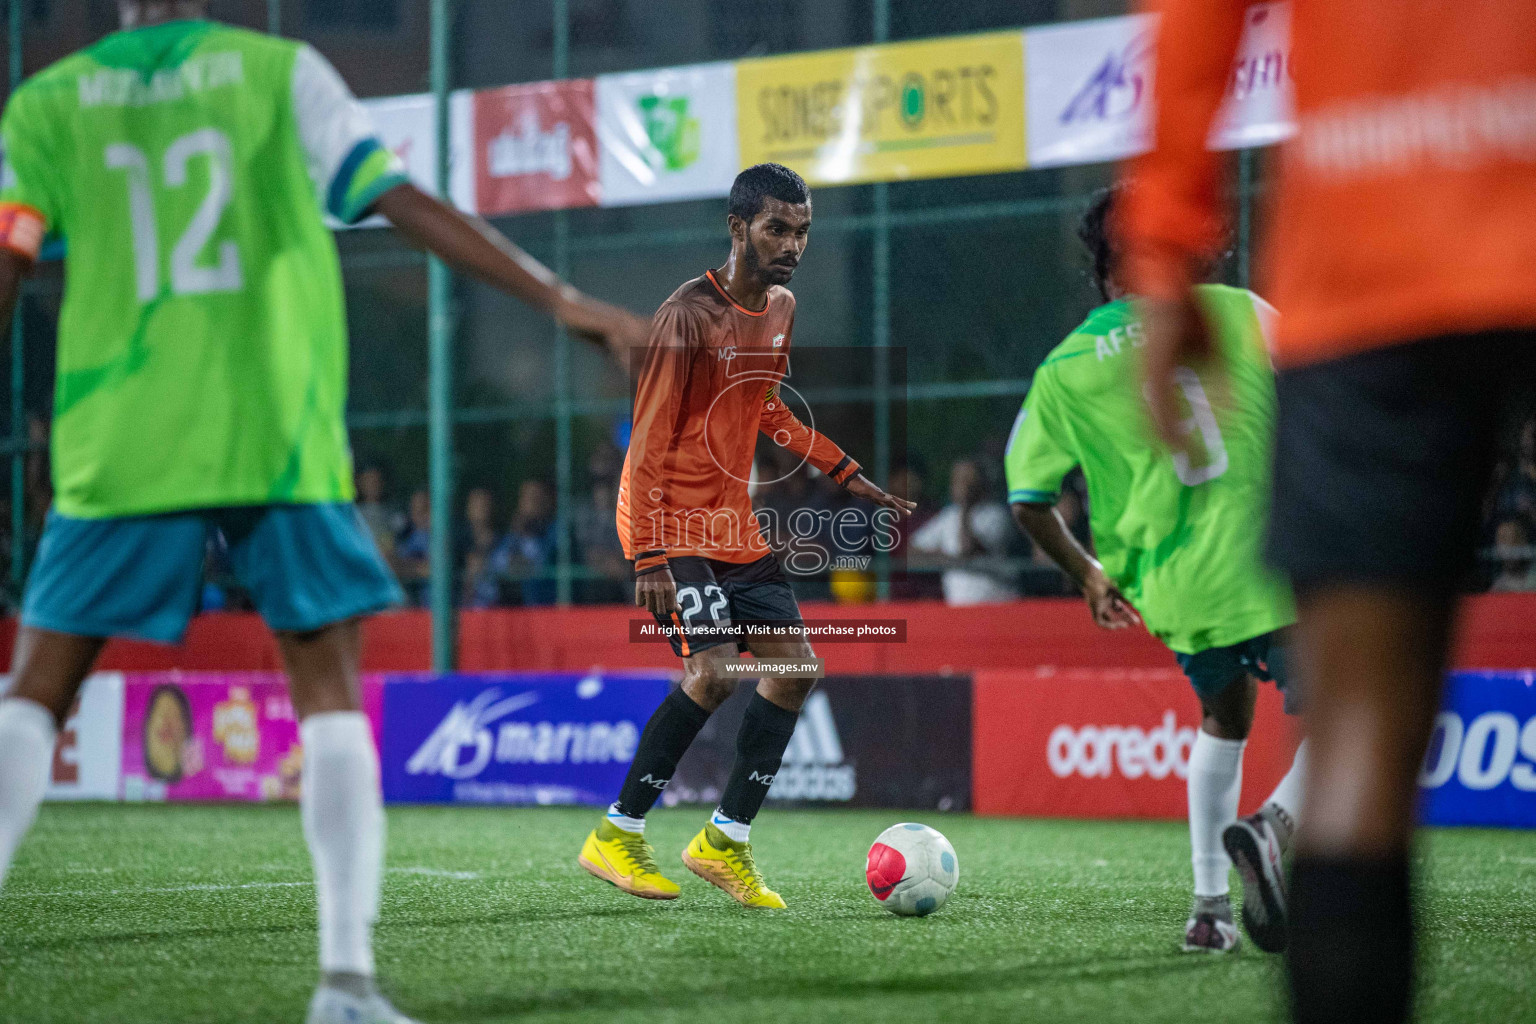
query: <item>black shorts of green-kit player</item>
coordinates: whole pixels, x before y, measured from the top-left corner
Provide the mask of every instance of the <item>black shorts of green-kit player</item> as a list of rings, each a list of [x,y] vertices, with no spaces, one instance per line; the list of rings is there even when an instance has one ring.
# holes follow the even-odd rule
[[[761,631],[758,636],[799,635],[794,631],[803,624],[796,597],[775,556],[770,553],[752,562],[741,563],[691,556],[669,558],[667,564],[677,585],[678,610],[672,616],[655,615],[657,623],[666,631],[675,654],[684,658],[727,643],[736,645],[739,652],[747,652],[753,628]]]

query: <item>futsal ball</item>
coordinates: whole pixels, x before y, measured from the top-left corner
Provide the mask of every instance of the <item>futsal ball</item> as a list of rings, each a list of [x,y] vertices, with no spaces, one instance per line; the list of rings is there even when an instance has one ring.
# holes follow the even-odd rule
[[[881,834],[869,850],[866,869],[866,879],[872,895],[887,909],[900,916],[925,916],[937,910],[947,902],[958,881],[958,863],[954,849],[947,839],[935,829],[916,823],[901,823],[893,826]]]

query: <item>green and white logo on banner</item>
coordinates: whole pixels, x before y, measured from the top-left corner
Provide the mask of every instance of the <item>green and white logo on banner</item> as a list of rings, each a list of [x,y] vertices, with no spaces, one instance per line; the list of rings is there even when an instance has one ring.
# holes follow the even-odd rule
[[[736,128],[735,68],[729,63],[720,63],[598,77],[596,87],[602,205],[618,206],[726,195],[740,165]]]
[[[683,170],[694,163],[700,155],[701,130],[699,119],[689,114],[690,99],[687,95],[671,97],[649,95],[638,98],[638,106],[650,142],[665,169],[674,172]]]

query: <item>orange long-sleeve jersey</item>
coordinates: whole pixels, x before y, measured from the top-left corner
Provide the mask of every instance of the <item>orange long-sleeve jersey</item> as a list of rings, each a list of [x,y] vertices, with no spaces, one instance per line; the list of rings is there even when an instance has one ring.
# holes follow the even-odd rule
[[[1291,0],[1298,134],[1281,149],[1278,187],[1263,264],[1266,293],[1282,311],[1276,358],[1283,366],[1306,363],[1432,335],[1536,324],[1536,51],[1536,4],[1528,0],[1488,0],[1454,5],[1434,0]],[[1153,0],[1146,7],[1161,14],[1155,82],[1155,149],[1130,167],[1136,183],[1121,220],[1131,287],[1140,294],[1166,297],[1188,286],[1191,265],[1214,252],[1220,239],[1220,158],[1207,150],[1207,135],[1226,88],[1246,6],[1244,0]]]
[[[759,431],[803,458],[840,484],[849,480],[860,467],[834,443],[806,426],[786,407],[778,388],[788,372],[795,310],[794,296],[784,287],[771,287],[765,309],[755,312],[736,304],[717,282],[712,271],[681,286],[657,311],[636,392],[632,432],[619,489],[616,522],[624,552],[642,572],[670,556],[698,556],[739,563],[751,562],[769,553],[747,491]]]

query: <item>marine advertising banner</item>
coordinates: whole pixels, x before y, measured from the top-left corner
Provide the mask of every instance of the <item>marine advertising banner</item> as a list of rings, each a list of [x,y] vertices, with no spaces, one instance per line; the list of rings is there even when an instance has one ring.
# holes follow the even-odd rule
[[[1424,821],[1429,824],[1536,828],[1536,670],[1513,672],[1458,672],[1451,675],[1419,777]]]
[[[772,160],[793,167],[813,183],[837,184],[990,173],[1021,169],[1025,164],[1024,129],[1023,36],[1018,32],[999,32],[739,61],[736,67],[739,145],[744,166]]]
[[[963,676],[849,676],[824,679],[807,699],[768,796],[769,801],[910,809],[966,810],[970,808],[972,707],[970,680]],[[718,802],[735,757],[737,732],[755,687],[743,686],[709,720],[682,761],[662,800],[667,804]]]
[[[647,720],[669,691],[672,673],[540,674],[390,675],[383,708],[382,774],[385,797],[390,802],[496,804],[606,804],[615,798]]]
[[[252,801],[298,799],[303,763],[297,719],[283,675],[276,673],[130,673],[124,677],[121,720],[122,798],[131,801]],[[383,676],[369,675],[362,678],[363,703],[378,742]]]
[[[741,165],[737,143],[735,66],[727,62],[598,77],[596,81],[597,132],[600,146],[601,203],[606,207],[726,196]]]
[[[594,206],[600,199],[598,148],[594,120],[594,82],[589,79],[538,82],[476,92],[473,96],[473,126],[476,211],[484,215],[500,215],[527,211]]]

